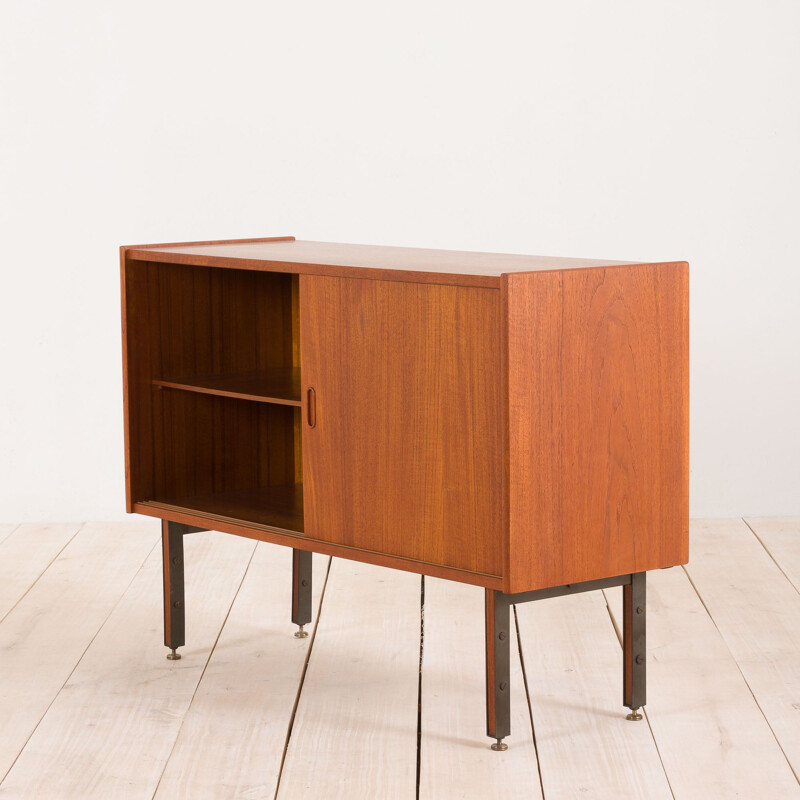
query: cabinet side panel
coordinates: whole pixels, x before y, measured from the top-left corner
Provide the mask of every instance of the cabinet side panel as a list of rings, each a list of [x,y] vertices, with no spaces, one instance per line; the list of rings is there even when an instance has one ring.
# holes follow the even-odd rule
[[[487,575],[502,575],[502,465],[500,361],[499,355],[500,297],[499,290],[346,278],[300,275],[301,354],[303,386],[315,389],[315,426],[303,425],[305,530],[308,536],[325,541]],[[308,395],[303,391],[304,415],[307,411]]]
[[[688,265],[683,262],[503,276],[504,305],[507,310],[507,381],[509,404],[509,556],[508,591],[522,591],[682,564],[688,560]]]
[[[126,260],[126,252],[122,248],[121,255],[123,386],[126,493],[126,509],[131,513],[133,503],[152,496],[154,483],[153,424],[150,396],[150,384],[152,375],[151,345],[158,332],[153,330],[151,308],[151,267],[145,263]]]

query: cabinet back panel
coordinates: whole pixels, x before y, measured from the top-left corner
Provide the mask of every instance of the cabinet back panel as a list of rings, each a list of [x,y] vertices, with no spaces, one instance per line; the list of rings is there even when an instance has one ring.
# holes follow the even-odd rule
[[[240,270],[224,270],[171,264],[158,266],[157,272],[159,313],[159,362],[155,365],[161,378],[210,374],[247,372],[262,368],[292,365],[293,355],[292,327],[291,276],[278,273],[258,273]]]
[[[173,390],[157,390],[156,406],[161,412],[154,415],[156,420],[162,420],[161,430],[156,430],[156,475],[154,499],[160,500],[260,488],[294,483],[294,409],[286,406],[250,402]]]

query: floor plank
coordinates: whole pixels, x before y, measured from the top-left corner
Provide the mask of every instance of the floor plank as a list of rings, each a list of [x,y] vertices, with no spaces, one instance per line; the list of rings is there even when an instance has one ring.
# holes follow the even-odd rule
[[[185,538],[187,642],[181,661],[166,661],[162,635],[161,549],[155,547],[71,676],[0,787],[1,797],[116,798],[147,798],[152,797],[210,653],[241,582],[256,543],[216,532],[191,534]]]
[[[158,540],[158,526],[126,523],[102,524],[86,524],[28,592],[0,624],[0,659],[2,663],[2,680],[0,684],[0,779],[5,775],[97,632]]]
[[[673,798],[650,730],[646,722],[627,722],[622,704],[622,652],[601,591],[517,605],[522,650],[533,712],[533,721],[545,798],[549,800],[578,797],[605,798]]]
[[[443,798],[542,798],[528,704],[520,662],[516,633],[512,637],[511,703],[512,721],[508,752],[492,752],[489,747],[492,741],[486,737],[485,686],[484,594],[481,588],[433,578],[425,578],[424,645],[422,676],[422,700],[420,800],[439,800]]]
[[[25,524],[19,526],[4,539],[0,528],[0,592],[0,622],[31,587],[78,531],[80,524]]]
[[[774,517],[772,518],[749,518],[745,521],[755,534],[786,576],[800,593],[800,517]]]
[[[683,570],[678,568],[654,571],[647,575],[647,718],[654,735],[673,793],[677,799],[690,798],[789,798],[800,796],[800,789],[773,734],[756,703],[735,661]],[[614,588],[605,592],[611,610],[620,629],[622,620],[622,588]]]
[[[691,526],[690,562],[685,569],[728,646],[786,755],[796,775],[800,775],[800,595],[776,565],[742,519],[694,521]]]
[[[316,635],[279,786],[278,800],[293,800],[300,797],[325,798],[398,798],[413,800],[416,789],[416,771],[420,617],[420,576],[345,560],[333,559]]]
[[[260,543],[185,720],[155,797],[200,800],[223,800],[227,798],[274,798],[288,729],[318,615],[318,610],[330,558],[315,554],[313,577],[313,616],[309,639],[295,639],[296,626],[291,623],[292,552],[289,548]]]
[[[19,526],[15,523],[0,523],[0,544]]]

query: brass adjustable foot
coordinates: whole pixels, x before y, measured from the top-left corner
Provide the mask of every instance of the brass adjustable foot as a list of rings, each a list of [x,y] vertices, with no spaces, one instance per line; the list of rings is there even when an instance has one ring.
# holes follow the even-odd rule
[[[308,632],[304,631],[304,625],[299,625],[298,630],[294,634],[294,638],[304,638],[308,637]]]
[[[172,648],[171,651],[166,657],[168,660],[177,660],[181,659],[181,654],[177,653],[175,648]]]
[[[501,740],[503,739],[496,739],[498,740],[489,747],[494,751],[505,751],[508,749],[508,745]]]
[[[639,713],[639,709],[633,709],[626,717],[627,720],[634,721],[638,721],[643,719],[642,715]]]

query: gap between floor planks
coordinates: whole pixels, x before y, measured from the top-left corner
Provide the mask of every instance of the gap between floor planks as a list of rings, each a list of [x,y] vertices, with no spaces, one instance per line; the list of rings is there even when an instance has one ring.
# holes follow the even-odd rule
[[[124,796],[151,797],[189,702],[255,546],[253,542],[229,539],[222,534],[203,534],[186,541],[187,583],[187,603],[196,611],[187,628],[189,643],[180,662],[166,662],[161,644],[161,549],[155,546],[123,596],[77,664],[71,676],[46,713],[0,787],[0,794],[7,796],[107,797]]]
[[[156,798],[189,797],[193,799],[239,797],[274,797],[308,658],[313,648],[330,558],[314,555],[312,621],[309,638],[293,638],[295,627],[290,621],[292,554],[289,548],[259,544],[193,698],[157,789]]]
[[[648,574],[647,689],[648,702],[644,709],[645,721],[650,727],[675,798],[698,797],[723,800],[734,797],[753,797],[788,798],[797,796],[797,785],[780,748],[741,674],[736,662],[683,570],[678,567]],[[605,590],[609,612],[619,628],[622,620],[622,589]]]
[[[754,521],[750,527],[742,519],[728,520],[697,520],[692,523],[693,551],[686,572],[734,659],[795,775],[800,780],[800,650],[800,594],[788,576],[800,574],[800,549],[792,536],[784,542],[772,526]],[[791,531],[800,532],[800,523],[789,521]],[[773,552],[766,550],[766,541]]]
[[[158,541],[155,527],[129,523],[112,524],[90,523],[83,526],[13,606],[0,625],[0,651],[3,655],[2,678],[0,685],[0,779],[2,783],[24,749],[46,713],[126,590],[142,562]],[[34,556],[42,543],[53,545],[52,540],[31,536],[30,548],[32,561],[50,558],[50,547]],[[2,563],[3,571],[16,569],[15,563]]]
[[[2,543],[8,535],[10,535],[19,525],[12,523],[0,523],[0,543]]]
[[[0,622],[11,612],[74,537],[81,528],[81,524],[24,524],[17,526],[0,526]]]

